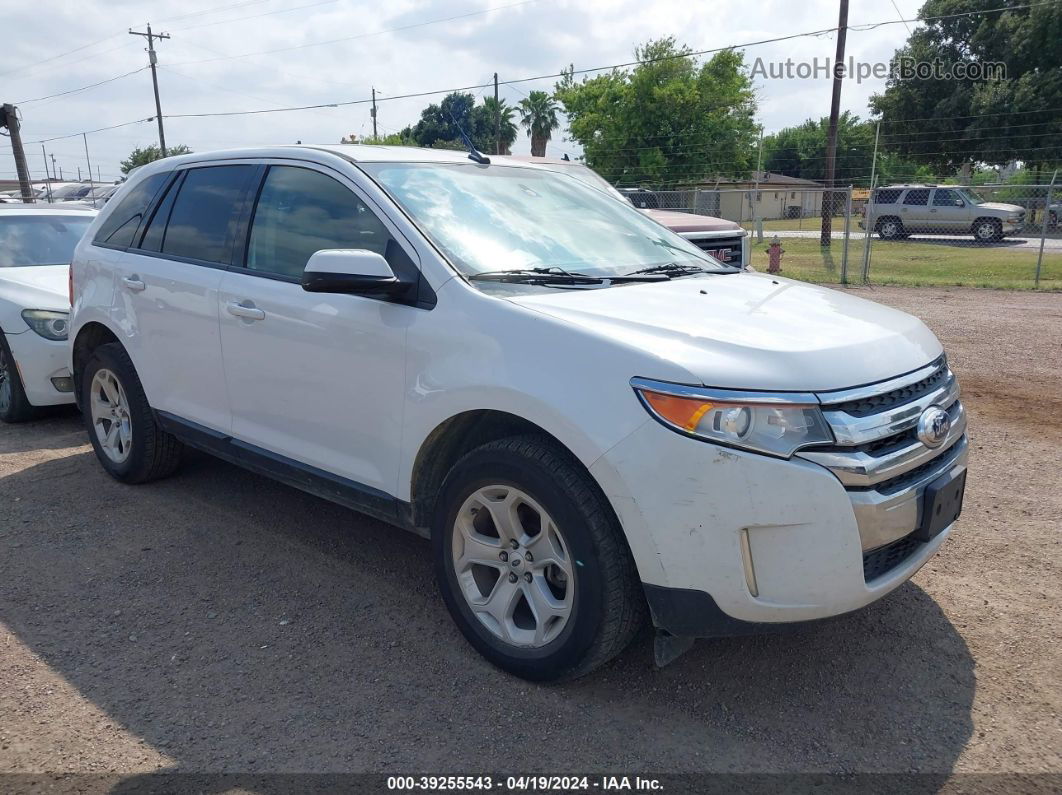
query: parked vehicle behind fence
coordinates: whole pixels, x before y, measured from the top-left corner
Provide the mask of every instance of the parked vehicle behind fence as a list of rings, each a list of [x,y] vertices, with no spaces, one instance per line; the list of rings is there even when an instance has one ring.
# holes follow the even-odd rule
[[[1002,240],[1006,235],[1022,230],[1025,219],[1025,209],[1017,205],[985,201],[971,188],[928,185],[898,185],[875,189],[865,207],[859,224],[863,228],[869,226],[883,239],[897,239],[920,233],[963,235],[972,234],[976,241],[986,243]]]
[[[967,454],[964,410],[940,343],[918,319],[851,295],[725,265],[628,205],[541,165],[472,161],[460,152],[368,146],[284,146],[172,157],[143,167],[116,193],[78,246],[72,269],[71,367],[93,447],[102,466],[119,481],[142,484],[174,472],[186,444],[430,538],[440,593],[469,643],[493,663],[530,680],[583,675],[623,650],[648,615],[657,629],[656,660],[664,664],[697,637],[722,636],[835,615],[866,606],[904,583],[940,548],[961,509]]]
[[[622,201],[629,202],[643,211],[646,215],[692,243],[724,264],[749,266],[748,234],[739,224],[725,219],[695,213],[661,210],[652,191],[630,190],[619,191],[586,164],[569,160],[527,156],[505,156],[504,160],[533,163],[548,169],[567,174]]]
[[[19,422],[33,417],[38,407],[74,403],[73,382],[68,368],[67,331],[69,307],[68,281],[69,265],[75,246],[96,215],[91,211],[22,204],[0,206],[0,421]]]

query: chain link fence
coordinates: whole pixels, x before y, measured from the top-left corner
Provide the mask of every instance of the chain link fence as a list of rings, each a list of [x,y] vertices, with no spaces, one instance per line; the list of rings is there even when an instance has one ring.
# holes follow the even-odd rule
[[[884,186],[873,191],[851,187],[829,191],[814,185],[766,183],[757,185],[657,191],[641,190],[627,193],[634,204],[644,209],[668,210],[717,217],[738,223],[749,232],[750,264],[759,271],[768,269],[770,248],[776,238],[781,250],[781,273],[794,278],[825,283],[976,286],[980,287],[1062,289],[1062,186],[1006,184],[992,185]],[[823,231],[823,205],[827,204],[827,235]]]

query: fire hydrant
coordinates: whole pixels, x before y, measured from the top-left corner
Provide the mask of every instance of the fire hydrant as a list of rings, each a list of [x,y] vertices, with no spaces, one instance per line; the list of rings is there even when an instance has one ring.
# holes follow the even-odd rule
[[[781,246],[779,238],[776,234],[772,240],[767,250],[768,254],[768,273],[779,273],[781,269],[781,261],[784,250]]]

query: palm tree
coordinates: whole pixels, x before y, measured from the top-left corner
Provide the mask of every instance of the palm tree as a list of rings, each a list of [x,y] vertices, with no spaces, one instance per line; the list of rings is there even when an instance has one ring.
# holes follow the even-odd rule
[[[502,99],[496,100],[492,97],[485,97],[483,104],[483,125],[486,129],[486,134],[491,144],[486,150],[499,154],[505,155],[510,154],[511,147],[517,136],[517,128],[513,121],[515,109],[507,104],[506,100]],[[496,120],[500,122],[500,139],[501,151],[496,151],[495,130]]]
[[[531,156],[544,157],[547,143],[551,138],[552,131],[558,128],[560,124],[557,115],[559,107],[552,96],[542,91],[531,91],[528,97],[520,101],[521,122],[527,129],[528,134],[531,139]]]

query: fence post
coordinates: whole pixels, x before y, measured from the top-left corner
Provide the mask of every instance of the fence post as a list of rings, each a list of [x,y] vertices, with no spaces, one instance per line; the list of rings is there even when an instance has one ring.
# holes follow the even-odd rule
[[[840,282],[843,286],[848,284],[847,276],[848,256],[850,232],[850,223],[852,211],[852,198],[853,186],[849,185],[847,191],[847,195],[845,215],[843,247],[842,250],[841,275]]]
[[[1053,174],[1052,179],[1047,191],[1042,222],[1041,237],[1036,268],[1034,286],[1038,289],[1040,280],[1043,255],[1045,244],[1053,189],[1057,176],[1058,170],[1056,169]]]

